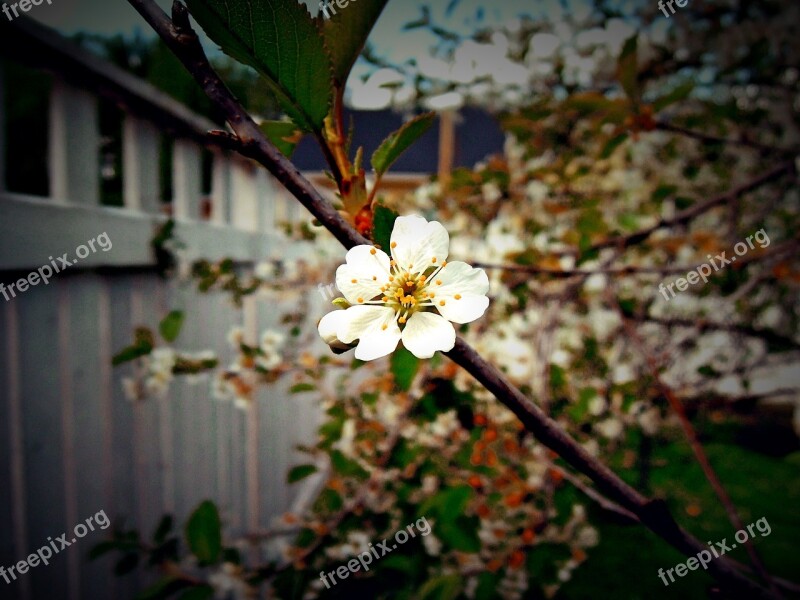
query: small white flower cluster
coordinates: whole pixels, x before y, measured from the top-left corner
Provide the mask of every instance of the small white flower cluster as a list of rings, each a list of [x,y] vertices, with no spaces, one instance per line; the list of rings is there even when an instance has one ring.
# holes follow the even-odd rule
[[[283,362],[283,357],[280,350],[285,340],[285,334],[271,329],[263,331],[259,347],[249,347],[244,341],[244,330],[240,327],[234,327],[229,332],[227,336],[228,343],[238,354],[225,371],[218,373],[212,382],[212,395],[215,399],[223,401],[233,401],[235,406],[242,410],[247,410],[250,406],[261,376],[278,368]]]
[[[170,385],[174,377],[173,372],[177,357],[174,349],[167,347],[155,349],[148,355],[140,359],[140,363],[144,376],[140,378],[123,378],[122,383],[124,392],[127,399],[133,401],[142,400],[148,397],[166,398]]]

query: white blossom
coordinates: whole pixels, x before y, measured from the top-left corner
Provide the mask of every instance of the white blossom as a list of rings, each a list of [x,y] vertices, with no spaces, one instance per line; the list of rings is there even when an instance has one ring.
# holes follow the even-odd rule
[[[399,341],[418,358],[431,358],[436,351],[450,351],[455,343],[455,330],[449,321],[460,324],[474,321],[483,315],[489,303],[488,296],[489,282],[485,272],[460,261],[448,262],[449,235],[440,223],[415,216],[405,216],[396,220],[391,236],[391,259],[385,252],[368,245],[355,246],[347,254],[346,263],[337,269],[336,284],[351,307],[330,313],[320,322],[319,331],[324,340],[335,349],[358,341],[355,357],[367,361],[382,357],[394,351]]]

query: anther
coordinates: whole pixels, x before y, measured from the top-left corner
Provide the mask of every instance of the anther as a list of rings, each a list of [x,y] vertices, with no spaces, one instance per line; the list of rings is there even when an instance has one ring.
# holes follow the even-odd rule
[[[440,306],[445,306],[445,300],[441,300],[439,303]]]
[[[376,255],[377,251],[375,248],[371,248],[370,251],[371,255]]]
[[[461,295],[459,294],[457,294],[453,297],[457,300],[460,300],[461,299]]]

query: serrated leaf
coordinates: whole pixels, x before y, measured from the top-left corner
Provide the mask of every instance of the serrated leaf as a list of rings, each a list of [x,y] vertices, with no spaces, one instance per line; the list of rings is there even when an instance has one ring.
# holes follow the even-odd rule
[[[360,54],[374,25],[389,0],[361,0],[358,6],[341,8],[337,7],[336,14],[330,14],[335,9],[327,8],[331,17],[324,20],[323,29],[325,37],[325,44],[331,57],[334,85],[343,90],[353,65]]]
[[[420,360],[404,347],[400,347],[391,355],[391,370],[394,376],[396,384],[401,390],[405,391],[409,390],[420,365]]]
[[[302,137],[302,132],[294,123],[286,121],[264,121],[259,126],[260,128],[274,146],[275,145],[282,154],[288,158],[290,158]]]
[[[217,508],[213,502],[205,501],[194,511],[186,525],[185,532],[188,545],[191,551],[202,564],[213,564],[219,559],[222,549],[222,542],[221,521]]]
[[[382,205],[378,205],[374,208],[373,215],[373,242],[388,253],[390,248],[391,233],[394,227],[394,223],[398,216],[396,212]]]
[[[388,136],[373,154],[371,160],[372,167],[379,176],[383,175],[402,154],[408,148],[432,126],[436,113],[429,112],[418,116],[405,123],[402,127]]]
[[[168,342],[173,342],[179,335],[184,321],[185,315],[182,311],[176,310],[171,312],[159,323],[159,331],[163,339]]]
[[[288,483],[294,483],[303,479],[313,474],[318,470],[316,466],[312,465],[300,465],[291,469],[288,474],[287,479]]]
[[[618,60],[617,73],[618,78],[627,96],[634,101],[638,101],[638,35],[636,33],[625,41]]]
[[[252,67],[265,77],[282,109],[304,131],[321,131],[333,97],[333,88],[331,84],[331,63],[325,48],[322,34],[305,5],[295,1],[277,0],[186,0],[192,15],[208,35],[226,53],[237,60]]]

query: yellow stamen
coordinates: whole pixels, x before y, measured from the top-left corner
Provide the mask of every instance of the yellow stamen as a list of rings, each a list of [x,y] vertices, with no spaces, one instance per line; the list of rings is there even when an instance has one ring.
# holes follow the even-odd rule
[[[453,297],[457,300],[460,300],[461,299],[461,295],[459,294],[457,294]]]
[[[445,306],[445,300],[441,300],[439,303],[440,306]]]
[[[390,298],[386,296],[385,295],[382,299],[383,302],[386,303],[390,302]]]
[[[389,276],[389,281],[394,281],[394,276]]]
[[[375,277],[374,275],[372,278],[373,281],[376,281],[377,279],[376,275]]]
[[[406,317],[401,317],[398,319],[399,323],[403,324],[406,323]]]
[[[424,276],[420,276],[419,281],[422,284],[424,284],[427,280],[425,276],[423,275]]]
[[[442,281],[440,280],[436,280],[436,284],[438,285],[442,285]]]
[[[388,327],[387,323],[382,325],[382,330],[384,330],[385,331]]]
[[[437,257],[433,257],[432,259],[432,263],[434,263],[434,265],[437,261]]]
[[[371,255],[375,255],[377,252],[378,251],[374,248],[370,248],[372,249],[370,251]]]
[[[443,267],[447,266],[448,262],[447,264],[447,261],[443,261],[442,266]]]
[[[353,279],[352,278],[351,283],[355,284],[357,283],[357,279]]]
[[[357,299],[358,303],[362,303],[364,302],[363,298],[360,297]]]
[[[390,246],[392,247],[390,248],[395,248],[397,247],[397,243],[395,242],[391,242]]]
[[[429,297],[431,298],[435,298],[435,294],[433,293],[429,293]]]

